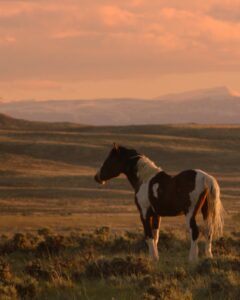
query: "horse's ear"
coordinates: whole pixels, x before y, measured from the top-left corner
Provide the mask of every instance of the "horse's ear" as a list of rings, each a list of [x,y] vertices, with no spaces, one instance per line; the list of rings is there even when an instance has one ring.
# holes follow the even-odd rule
[[[119,147],[114,141],[113,145],[113,149],[117,150],[118,152],[119,148]]]

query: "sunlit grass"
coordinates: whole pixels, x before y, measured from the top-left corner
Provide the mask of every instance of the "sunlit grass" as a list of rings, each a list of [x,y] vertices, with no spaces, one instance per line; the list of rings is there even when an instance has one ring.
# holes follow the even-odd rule
[[[138,299],[148,300],[161,299],[239,299],[239,234],[240,126],[159,125],[116,127],[88,127],[38,123],[31,128],[15,127],[0,130],[0,231],[2,235],[0,242],[1,261],[0,266],[0,299],[87,299],[121,300]],[[101,165],[113,142],[135,148],[149,157],[171,174],[190,168],[200,168],[214,175],[219,181],[222,193],[222,199],[226,212],[224,238],[214,242],[213,249],[215,257],[212,262],[204,259],[204,241],[201,232],[200,243],[200,262],[196,265],[189,265],[187,260],[190,243],[186,230],[184,217],[162,218],[159,248],[160,259],[157,264],[149,261],[141,223],[130,185],[123,176],[108,183],[104,186],[97,185],[92,178]],[[128,273],[124,273],[121,268],[127,261],[130,268],[135,266],[134,262],[139,258],[146,267],[146,273]],[[101,267],[109,268],[108,274]],[[202,224],[200,215],[197,223]],[[120,268],[116,274],[116,267]]]

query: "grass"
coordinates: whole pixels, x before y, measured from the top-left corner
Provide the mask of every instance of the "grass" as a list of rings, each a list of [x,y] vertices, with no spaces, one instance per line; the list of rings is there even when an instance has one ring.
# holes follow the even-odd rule
[[[201,258],[198,264],[189,265],[187,261],[189,242],[180,232],[175,233],[167,231],[162,231],[159,244],[160,260],[157,264],[149,260],[145,243],[141,233],[130,231],[124,231],[117,234],[107,227],[101,227],[92,232],[84,233],[71,232],[66,235],[61,235],[46,228],[41,229],[35,234],[24,234],[18,233],[11,237],[2,236],[0,247],[1,258],[0,263],[0,299],[150,299],[238,299],[240,291],[239,287],[240,273],[239,252],[240,246],[238,233],[234,232],[214,242],[213,250],[215,257],[212,261],[203,257],[203,243],[200,241]]]
[[[151,158],[164,169],[173,174],[187,168],[199,168],[207,171],[215,176],[219,180],[222,192],[222,199],[225,207],[229,214],[228,218],[236,220],[236,214],[239,209],[240,155],[240,126],[232,126],[168,125],[112,127],[91,127],[49,124],[35,124],[27,127],[24,122],[23,126],[5,127],[0,130],[0,144],[1,148],[0,165],[0,186],[1,196],[0,203],[1,213],[4,221],[0,221],[0,232],[15,231],[20,229],[31,230],[31,222],[34,230],[45,224],[56,230],[79,229],[79,226],[93,229],[96,221],[100,224],[114,227],[118,229],[139,227],[139,217],[133,199],[133,193],[125,178],[121,177],[110,182],[104,187],[99,187],[92,178],[111,147],[113,141],[137,149]],[[182,218],[171,219],[167,218],[163,225],[181,226]],[[231,222],[226,222],[226,226],[232,226]]]
[[[239,281],[239,238],[240,216],[239,212],[240,178],[240,126],[203,126],[191,124],[187,125],[159,125],[104,127],[90,127],[67,124],[21,123],[5,118],[0,131],[0,235],[0,299],[117,299],[236,299],[240,298]],[[149,261],[138,213],[134,203],[133,193],[125,178],[121,177],[109,182],[103,187],[96,184],[92,178],[110,149],[113,142],[135,148],[149,157],[165,170],[173,174],[188,168],[200,168],[214,175],[220,183],[223,204],[226,212],[224,236],[213,243],[213,250],[215,257],[211,262],[203,258],[203,240],[200,241],[200,262],[195,265],[189,265],[187,261],[189,246],[184,217],[164,218],[161,227],[159,248],[160,260],[157,264]]]

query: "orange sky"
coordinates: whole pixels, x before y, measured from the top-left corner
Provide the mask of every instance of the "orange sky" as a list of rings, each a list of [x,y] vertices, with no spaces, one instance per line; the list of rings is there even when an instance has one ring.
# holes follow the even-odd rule
[[[155,97],[165,93],[178,92],[191,89],[225,85],[236,91],[240,92],[240,0],[157,0],[117,0],[113,1],[101,0],[28,0],[24,1],[0,0],[0,97],[4,100],[33,99],[61,99],[115,97]]]

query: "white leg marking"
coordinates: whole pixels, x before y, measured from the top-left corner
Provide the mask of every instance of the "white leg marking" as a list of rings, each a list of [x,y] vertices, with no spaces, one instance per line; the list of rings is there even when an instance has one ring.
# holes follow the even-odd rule
[[[212,246],[211,242],[207,242],[206,240],[205,253],[206,257],[211,258],[213,257],[212,250]]]
[[[213,257],[212,252],[212,238],[213,234],[212,233],[209,229],[208,227],[208,223],[206,219],[205,224],[205,240],[206,238],[205,243],[205,253],[206,257],[212,258]]]
[[[196,262],[198,259],[198,240],[195,240],[195,242],[192,238],[192,230],[190,226],[190,220],[192,216],[194,208],[195,207],[191,208],[189,212],[186,216],[186,221],[187,227],[189,231],[190,235],[191,245],[189,256],[189,261],[192,262]]]
[[[199,199],[199,197],[201,193],[204,189],[205,187],[204,174],[199,170],[195,170],[197,173],[195,181],[195,189],[189,194],[191,203],[188,214],[186,216],[186,221],[187,227],[190,233],[191,245],[189,256],[189,261],[192,262],[196,262],[198,259],[198,240],[195,240],[195,242],[192,238],[192,230],[190,226],[190,221],[194,211],[194,209]]]
[[[189,261],[192,262],[197,262],[198,260],[198,245],[197,240],[193,241],[191,238],[191,245],[189,257]]]
[[[159,221],[158,228],[153,229],[153,235],[156,245],[158,245],[159,238],[159,234],[161,221],[161,217],[159,217]]]
[[[159,233],[159,229],[155,229],[151,232],[153,232],[154,242],[155,251],[156,255],[156,259],[158,260],[159,258],[158,247]]]
[[[157,260],[159,259],[158,252],[154,239],[147,239],[146,241],[148,245],[149,249],[149,254],[152,259]]]
[[[153,231],[153,234],[154,240],[157,246],[158,243],[159,237],[159,229],[153,229],[152,233]]]

